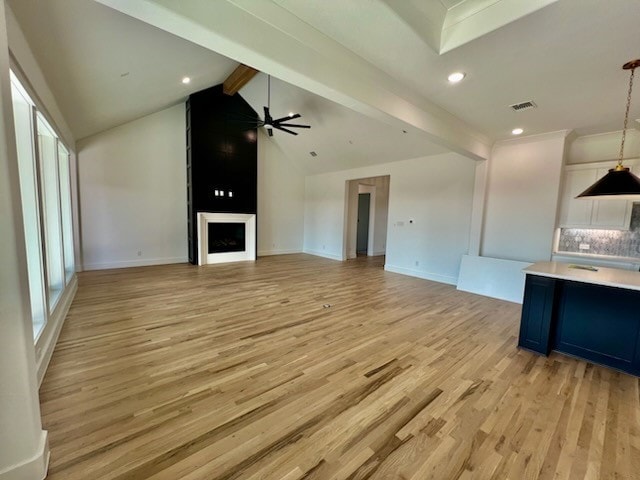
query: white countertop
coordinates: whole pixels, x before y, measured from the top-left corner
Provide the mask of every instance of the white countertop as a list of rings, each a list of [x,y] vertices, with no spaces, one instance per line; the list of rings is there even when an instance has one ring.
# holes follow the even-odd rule
[[[635,290],[640,290],[640,272],[613,268],[601,267],[585,267],[597,270],[595,271],[571,267],[579,266],[581,265],[557,262],[538,262],[522,270],[525,274],[529,274],[561,279],[581,282]]]

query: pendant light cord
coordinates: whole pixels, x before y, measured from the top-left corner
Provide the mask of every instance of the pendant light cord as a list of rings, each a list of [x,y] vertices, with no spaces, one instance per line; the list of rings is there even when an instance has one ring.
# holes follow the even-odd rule
[[[635,68],[632,68],[630,77],[626,108],[623,128],[621,145],[620,150],[618,163],[618,167],[622,167],[622,165],[626,135],[628,124],[628,120],[630,109],[631,100]]]
[[[270,111],[270,75],[268,75],[268,107]],[[625,130],[626,128],[626,119],[625,121]],[[629,107],[627,105],[627,113]],[[633,75],[633,70],[632,72],[632,77]],[[624,140],[623,138],[623,142],[624,144]]]

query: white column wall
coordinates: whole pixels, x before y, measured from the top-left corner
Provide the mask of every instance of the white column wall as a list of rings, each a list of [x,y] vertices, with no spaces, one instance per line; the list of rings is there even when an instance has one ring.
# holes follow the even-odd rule
[[[36,376],[36,369],[28,290],[27,267],[19,187],[19,179],[10,89],[8,45],[4,1],[0,4],[0,59],[0,266],[0,480],[19,479],[41,479],[45,477],[47,456],[46,433],[42,430]]]
[[[519,261],[532,262],[550,259],[557,212],[566,136],[569,131],[558,132],[497,143],[494,147],[488,166],[487,190],[482,233],[481,256]]]

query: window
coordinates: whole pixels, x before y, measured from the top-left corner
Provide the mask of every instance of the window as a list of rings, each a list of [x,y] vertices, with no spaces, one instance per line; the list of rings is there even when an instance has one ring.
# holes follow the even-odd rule
[[[12,75],[12,99],[13,107],[19,170],[20,185],[27,260],[34,339],[36,339],[46,323],[46,305],[40,229],[40,215],[38,201],[38,194],[34,137],[34,111],[33,102]]]
[[[59,139],[54,130],[41,113],[37,112],[34,102],[11,71],[12,96],[25,237],[25,241],[34,337],[36,341],[61,297],[67,284],[71,281],[75,272],[71,197],[70,160],[69,151]]]
[[[64,263],[65,281],[68,283],[75,272],[74,254],[73,231],[71,196],[70,174],[69,153],[62,143],[58,141],[58,161],[60,188],[63,250]]]
[[[62,235],[59,182],[58,175],[58,154],[57,137],[42,115],[38,112],[37,117],[38,147],[41,181],[44,234],[45,239],[44,246],[47,271],[49,306],[51,311],[55,307],[64,288],[65,282],[62,243]]]

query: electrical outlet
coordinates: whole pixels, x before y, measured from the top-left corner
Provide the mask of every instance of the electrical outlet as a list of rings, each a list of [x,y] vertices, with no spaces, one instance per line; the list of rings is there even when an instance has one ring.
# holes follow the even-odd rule
[[[322,249],[325,250],[325,245],[324,246],[323,244]]]
[[[590,248],[590,244],[582,243],[579,244],[579,249],[582,250],[589,250]]]
[[[137,253],[137,256],[140,256],[138,257],[142,256],[142,252],[140,249]]]
[[[416,260],[415,262],[415,266],[418,267],[419,265],[419,261]]]

